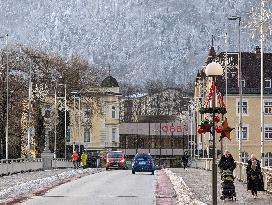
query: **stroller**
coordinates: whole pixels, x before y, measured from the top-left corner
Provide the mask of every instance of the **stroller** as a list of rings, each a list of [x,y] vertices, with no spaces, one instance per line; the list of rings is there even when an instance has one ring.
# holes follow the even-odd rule
[[[220,198],[220,199],[225,200],[226,198],[237,201],[236,200],[236,195],[234,183],[234,179],[233,172],[228,169],[227,170],[223,170],[221,173],[221,180],[222,194]]]

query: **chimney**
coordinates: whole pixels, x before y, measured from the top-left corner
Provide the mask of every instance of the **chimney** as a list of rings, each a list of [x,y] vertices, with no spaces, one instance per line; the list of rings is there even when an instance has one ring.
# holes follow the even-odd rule
[[[261,56],[260,47],[258,46],[255,47],[256,59],[260,59]]]

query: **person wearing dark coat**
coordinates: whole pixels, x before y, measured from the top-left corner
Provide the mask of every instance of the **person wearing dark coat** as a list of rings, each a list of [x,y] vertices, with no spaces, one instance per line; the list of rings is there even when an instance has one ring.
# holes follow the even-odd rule
[[[264,187],[263,178],[260,165],[260,161],[256,159],[255,155],[253,153],[250,160],[248,160],[248,163],[246,171],[247,175],[247,190],[251,190],[251,191],[253,198],[256,198],[257,196],[257,191],[264,191]]]
[[[186,151],[185,153],[182,157],[182,160],[184,169],[186,169],[186,167],[188,167],[189,156],[188,155]]]
[[[77,163],[77,167],[80,168],[81,166],[81,153],[79,151],[78,156]]]
[[[218,166],[221,170],[221,171],[225,170],[229,169],[228,170],[232,171],[236,168],[236,164],[232,156],[229,151],[226,150],[224,154],[221,158],[219,162]]]

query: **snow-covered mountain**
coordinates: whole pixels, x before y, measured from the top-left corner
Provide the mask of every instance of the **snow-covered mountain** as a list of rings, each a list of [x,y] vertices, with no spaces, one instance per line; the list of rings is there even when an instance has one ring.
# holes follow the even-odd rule
[[[228,50],[237,51],[238,37],[238,22],[228,21],[227,17],[231,15],[242,15],[242,25],[246,24],[250,18],[246,17],[246,13],[250,11],[251,5],[248,0],[46,0],[0,0],[0,17],[1,21],[0,28],[1,33],[10,35],[10,42],[22,44],[65,56],[69,56],[75,53],[81,55],[92,63],[105,67],[111,65],[113,75],[119,80],[133,82],[140,84],[150,79],[159,79],[165,82],[170,82],[180,84],[187,82],[193,78],[204,62],[211,44],[211,36],[215,35],[215,46],[217,51],[222,51],[226,48],[223,36],[227,32],[229,36]],[[253,42],[247,29],[242,29],[242,51],[252,51],[258,41]],[[259,1],[254,0],[255,4],[258,5]]]

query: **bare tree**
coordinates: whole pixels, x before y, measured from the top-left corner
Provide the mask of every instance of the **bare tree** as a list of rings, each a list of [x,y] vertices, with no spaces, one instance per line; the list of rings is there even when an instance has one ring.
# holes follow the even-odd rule
[[[80,92],[87,87],[98,87],[101,79],[103,75],[99,68],[89,64],[78,56],[74,56],[70,59],[66,59],[56,55],[44,53],[44,52],[21,46],[15,46],[1,51],[1,63],[0,72],[1,72],[0,95],[0,159],[5,157],[5,133],[7,106],[6,102],[7,97],[6,76],[9,77],[9,91],[8,95],[9,99],[9,121],[14,123],[9,124],[8,134],[9,138],[9,158],[23,157],[27,155],[26,151],[27,139],[26,134],[29,127],[35,128],[35,135],[31,143],[32,148],[37,152],[32,154],[39,155],[43,149],[44,139],[44,132],[41,109],[45,103],[50,103],[48,99],[42,98],[33,90],[37,87],[42,86],[49,91],[49,97],[53,98],[54,89],[56,84],[62,83],[67,85],[67,104],[71,105],[73,100],[73,96],[70,91],[76,90]],[[31,106],[28,105],[29,92],[28,91],[30,79],[30,72],[33,95],[31,99]],[[62,113],[57,112],[57,116],[62,119]],[[31,120],[30,125],[27,118],[30,114]],[[99,101],[96,95],[92,101]],[[7,63],[8,61],[9,71],[7,75]],[[63,131],[57,134],[63,137]],[[59,124],[63,124],[62,120],[58,120]],[[64,146],[63,140],[60,141]],[[53,135],[50,138],[52,142]],[[97,102],[96,107],[100,104]]]

